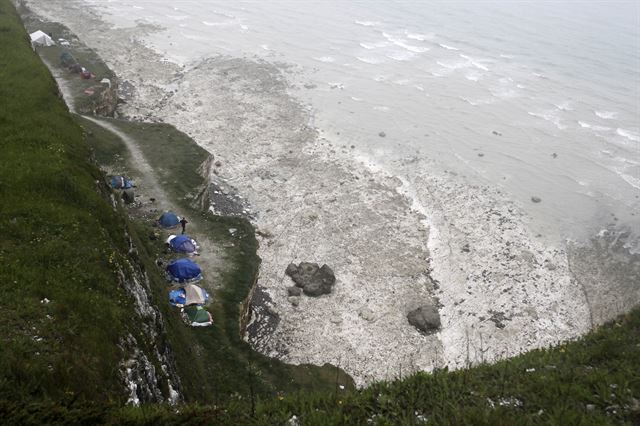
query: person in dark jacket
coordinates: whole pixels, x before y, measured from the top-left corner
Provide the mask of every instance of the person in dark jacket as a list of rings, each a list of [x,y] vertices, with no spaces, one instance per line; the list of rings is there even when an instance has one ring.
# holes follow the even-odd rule
[[[180,233],[184,234],[185,232],[186,225],[188,222],[185,217],[181,217],[183,218],[180,221],[180,223],[182,227],[182,232]]]

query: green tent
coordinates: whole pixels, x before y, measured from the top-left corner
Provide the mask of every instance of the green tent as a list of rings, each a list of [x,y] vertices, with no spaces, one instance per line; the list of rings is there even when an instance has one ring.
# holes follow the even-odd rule
[[[205,309],[201,306],[194,305],[190,305],[183,309],[183,313],[186,321],[192,326],[210,326],[212,323],[212,318],[210,313]]]

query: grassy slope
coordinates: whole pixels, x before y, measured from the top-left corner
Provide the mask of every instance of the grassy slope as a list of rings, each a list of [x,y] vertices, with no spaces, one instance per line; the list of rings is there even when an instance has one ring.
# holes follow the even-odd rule
[[[366,424],[392,425],[397,424],[451,424],[524,425],[533,424],[582,425],[621,424],[640,425],[640,380],[638,367],[640,359],[640,309],[629,314],[578,341],[547,350],[534,351],[499,363],[453,372],[437,371],[433,374],[418,374],[400,381],[379,384],[345,396],[327,392],[315,394],[300,393],[259,403],[253,416],[247,401],[237,400],[222,406],[186,405],[177,410],[163,406],[136,408],[101,405],[72,407],[41,405],[33,405],[28,412],[21,407],[0,406],[0,413],[6,418],[25,424],[37,423],[43,419],[52,422],[65,421],[75,423],[83,421],[111,424],[249,424],[262,425],[285,424],[294,414],[305,425]]]
[[[96,182],[101,176],[98,169],[90,164],[88,147],[84,143],[80,127],[75,124],[58,95],[56,85],[46,68],[33,51],[13,7],[8,0],[1,0],[0,5],[0,33],[3,39],[0,54],[0,236],[0,323],[3,329],[0,347],[0,396],[27,400],[42,397],[60,400],[67,398],[116,399],[121,395],[121,383],[116,371],[122,355],[117,345],[130,309],[114,274],[115,254],[124,248],[124,234],[120,219],[115,213]],[[49,304],[40,302],[45,298],[51,300]]]

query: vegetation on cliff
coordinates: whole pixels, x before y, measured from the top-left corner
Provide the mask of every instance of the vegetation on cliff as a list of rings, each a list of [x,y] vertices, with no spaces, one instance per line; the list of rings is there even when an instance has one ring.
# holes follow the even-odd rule
[[[0,51],[0,145],[0,284],[0,322],[3,332],[0,347],[0,397],[26,401],[41,399],[64,401],[76,399],[118,401],[124,397],[118,367],[123,355],[119,345],[121,336],[130,330],[128,319],[133,308],[118,281],[119,258],[127,249],[122,217],[113,209],[100,170],[89,161],[90,152],[80,128],[73,120],[59,96],[55,82],[36,54],[29,47],[28,37],[10,2],[3,0],[0,4],[0,30],[3,45]]]

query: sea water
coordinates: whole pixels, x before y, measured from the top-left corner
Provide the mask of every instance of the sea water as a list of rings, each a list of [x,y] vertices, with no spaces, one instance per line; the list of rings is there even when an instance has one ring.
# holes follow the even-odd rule
[[[636,246],[640,217],[640,27],[639,2],[453,2],[246,1],[86,0],[115,25],[128,26],[143,22],[165,28],[145,36],[146,42],[174,62],[189,64],[207,56],[224,55],[255,58],[296,66],[293,95],[310,106],[314,125],[325,135],[356,147],[357,157],[410,181],[416,172],[406,157],[431,158],[440,168],[467,176],[473,182],[500,187],[508,196],[526,207],[534,231],[553,241],[585,240],[609,224],[632,230]],[[410,192],[420,199],[421,187]],[[532,196],[542,200],[532,204]]]

